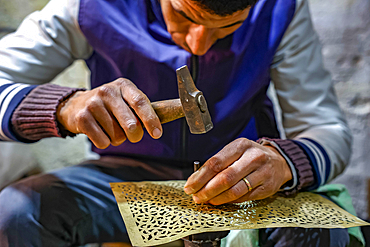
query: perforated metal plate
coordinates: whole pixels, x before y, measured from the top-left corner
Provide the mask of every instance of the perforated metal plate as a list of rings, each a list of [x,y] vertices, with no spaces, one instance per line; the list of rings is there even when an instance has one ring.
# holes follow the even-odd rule
[[[183,192],[185,181],[166,181],[164,182],[139,182],[111,183],[111,187],[115,196],[132,244],[136,246],[150,246],[164,244],[192,234],[214,231],[240,229],[251,229],[277,227],[329,228],[345,228],[368,224],[345,211],[330,201],[316,194],[307,192],[299,193],[295,196],[289,198],[277,196],[259,201],[251,201],[239,204],[233,204],[217,206],[195,204],[191,197]]]

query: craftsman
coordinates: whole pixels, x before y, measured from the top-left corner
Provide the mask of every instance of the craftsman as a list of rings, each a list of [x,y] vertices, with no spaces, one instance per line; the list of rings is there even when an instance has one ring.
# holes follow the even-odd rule
[[[350,157],[351,135],[337,103],[329,73],[323,67],[320,44],[313,29],[306,0],[126,0],[114,1],[92,0],[52,0],[44,9],[27,17],[16,32],[0,40],[0,140],[5,141],[34,142],[47,137],[65,137],[83,133],[92,141],[92,150],[102,158],[24,180],[7,187],[0,193],[0,246],[74,246],[97,242],[128,242],[128,237],[108,182],[179,179],[188,179],[194,160],[201,160],[203,167],[189,178],[184,189],[198,203],[204,202],[218,204],[265,198],[279,191],[289,194],[302,190],[313,190],[328,182],[342,172]],[[183,119],[162,125],[149,102],[178,97],[175,70],[184,65],[188,65],[198,88],[204,93],[214,125],[214,129],[203,135],[191,135]],[[346,229],[327,230],[326,229],[260,229],[260,244],[283,246],[345,246],[349,243],[349,237]],[[91,91],[46,84],[77,59],[84,59],[91,72]],[[274,84],[282,115],[282,128],[279,134],[271,101],[266,94],[271,80]],[[280,139],[280,135],[286,135],[287,139]]]

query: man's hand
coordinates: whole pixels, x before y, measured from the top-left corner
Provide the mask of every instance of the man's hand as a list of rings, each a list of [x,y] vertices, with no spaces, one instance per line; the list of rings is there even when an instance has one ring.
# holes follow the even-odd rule
[[[283,157],[274,147],[268,146],[263,146],[257,143],[244,138],[236,140],[224,147],[221,151],[211,158],[197,171],[190,176],[185,185],[184,189],[187,194],[193,194],[193,198],[196,203],[209,203],[215,205],[227,203],[243,202],[249,200],[257,200],[266,198],[276,193],[282,185],[292,179],[292,174],[290,168]],[[253,189],[248,193],[248,187],[242,179],[246,177]]]
[[[102,149],[106,148],[111,144],[115,146],[122,144],[127,138],[131,142],[137,142],[141,140],[143,136],[143,129],[139,118],[150,135],[157,140],[162,134],[162,126],[146,95],[135,86],[130,80],[121,78],[109,83],[101,86],[90,91],[78,92],[60,104],[57,110],[57,120],[66,129],[73,133],[81,133],[86,134],[96,147]]]

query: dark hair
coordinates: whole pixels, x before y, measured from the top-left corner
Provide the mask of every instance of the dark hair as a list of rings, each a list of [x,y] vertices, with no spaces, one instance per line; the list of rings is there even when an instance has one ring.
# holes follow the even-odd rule
[[[213,14],[215,14],[221,16],[225,16],[230,15],[240,10],[243,10],[249,7],[254,5],[259,0],[193,0],[193,2],[194,2],[207,11]]]

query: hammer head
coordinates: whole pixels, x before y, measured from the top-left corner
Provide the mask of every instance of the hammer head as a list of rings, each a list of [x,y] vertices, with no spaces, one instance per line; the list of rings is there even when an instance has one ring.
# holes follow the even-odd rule
[[[186,120],[190,129],[190,132],[194,134],[202,134],[207,132],[213,128],[213,126],[205,98],[204,99],[203,93],[196,88],[193,80],[187,66],[186,65],[176,70],[178,83],[179,94]]]

